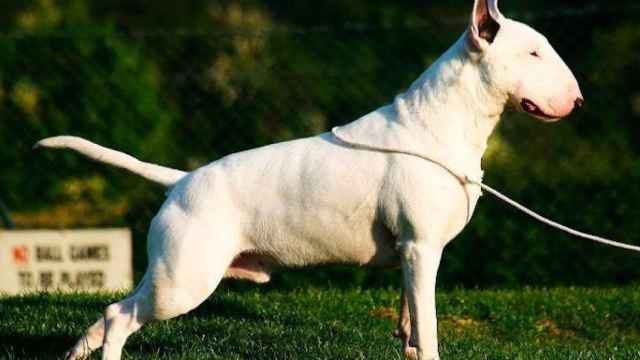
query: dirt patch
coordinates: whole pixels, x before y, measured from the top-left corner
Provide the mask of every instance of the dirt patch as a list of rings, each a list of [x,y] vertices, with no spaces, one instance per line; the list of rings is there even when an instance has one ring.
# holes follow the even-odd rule
[[[390,320],[394,321],[398,321],[399,317],[399,315],[396,309],[388,307],[380,307],[373,309],[370,313],[371,316],[378,318]]]
[[[571,337],[575,337],[576,333],[573,331],[560,328],[553,320],[548,319],[544,319],[536,322],[536,330],[539,332],[545,333],[549,336],[554,337],[564,338]]]
[[[446,324],[458,331],[470,330],[474,330],[479,328],[482,326],[482,322],[479,321],[470,317],[461,317],[450,315],[445,315],[441,320],[442,325]]]

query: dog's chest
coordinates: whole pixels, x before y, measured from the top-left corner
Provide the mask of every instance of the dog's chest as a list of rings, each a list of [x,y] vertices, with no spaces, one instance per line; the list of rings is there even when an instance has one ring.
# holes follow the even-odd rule
[[[482,194],[481,188],[479,186],[472,184],[467,184],[463,185],[458,183],[457,185],[459,189],[457,191],[453,191],[449,196],[452,202],[448,222],[448,227],[443,240],[445,244],[454,239],[466,226],[471,220],[478,202]],[[480,176],[474,177],[481,180],[482,176],[480,171]],[[453,192],[457,193],[458,195],[453,194]],[[460,193],[464,196],[459,196]]]
[[[468,184],[464,186],[464,190],[467,195],[468,209],[467,222],[470,221],[479,200],[482,195],[482,192],[478,185]]]
[[[474,212],[478,201],[482,195],[482,189],[477,185],[469,184],[464,185],[464,189],[468,197],[469,209],[469,220]],[[472,172],[474,175],[470,175],[473,179],[477,181],[482,182],[484,172],[481,170],[477,170]]]
[[[398,158],[388,185],[389,200],[385,202],[385,215],[391,227],[401,240],[427,241],[442,246],[449,242],[464,228],[471,218],[482,191],[478,186],[470,184],[463,184],[448,171],[436,163],[417,158]],[[481,179],[481,172],[479,168],[475,171],[468,172],[475,179]]]

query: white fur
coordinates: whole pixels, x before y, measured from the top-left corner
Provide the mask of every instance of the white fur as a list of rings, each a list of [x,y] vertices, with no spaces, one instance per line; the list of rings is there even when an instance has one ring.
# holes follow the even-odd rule
[[[141,165],[125,155],[71,138],[58,138],[42,141],[40,145],[72,148],[98,160],[104,160],[100,153],[108,154],[107,161],[169,186],[175,184],[151,225],[148,238],[149,266],[141,284],[128,298],[107,308],[104,319],[100,319],[67,355],[70,360],[86,356],[100,345],[104,347],[103,360],[119,359],[126,338],[146,322],[155,319],[166,319],[191,311],[210,295],[224,276],[265,282],[273,266],[300,266],[329,263],[348,263],[362,265],[402,265],[406,298],[397,335],[403,338],[406,355],[423,359],[438,359],[435,295],[436,275],[443,247],[462,230],[480,195],[479,189],[471,185],[463,186],[442,168],[414,157],[355,149],[345,146],[328,133],[314,137],[276,144],[228,156],[184,176],[176,170]],[[404,93],[396,97],[395,101],[337,130],[341,137],[361,143],[418,151],[446,164],[459,173],[478,178],[482,175],[481,160],[491,133],[508,103],[529,99],[554,117],[564,116],[580,94],[575,78],[542,36],[527,26],[505,18],[499,12],[496,1],[477,0],[468,31]],[[477,14],[488,13],[501,25],[493,44],[480,37]],[[531,60],[532,48],[545,56]]]

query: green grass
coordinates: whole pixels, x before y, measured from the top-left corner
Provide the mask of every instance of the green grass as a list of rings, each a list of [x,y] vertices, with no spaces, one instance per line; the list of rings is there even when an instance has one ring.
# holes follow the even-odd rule
[[[390,336],[394,326],[399,294],[393,290],[321,289],[285,290],[257,289],[237,291],[221,289],[205,303],[192,313],[170,321],[151,323],[130,338],[125,348],[125,359],[401,359],[399,342]],[[441,291],[438,295],[440,346],[442,359],[640,359],[640,286],[619,288],[573,288],[501,290],[495,291],[463,290]],[[107,304],[121,298],[115,295],[32,295],[34,296],[0,298],[0,359],[47,359],[59,357],[101,313]]]

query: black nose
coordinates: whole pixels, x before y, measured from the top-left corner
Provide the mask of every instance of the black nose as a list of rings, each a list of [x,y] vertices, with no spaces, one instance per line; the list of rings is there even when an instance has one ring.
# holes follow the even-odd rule
[[[584,99],[579,97],[579,98],[576,99],[574,103],[574,110],[578,110],[583,107],[584,103]]]

